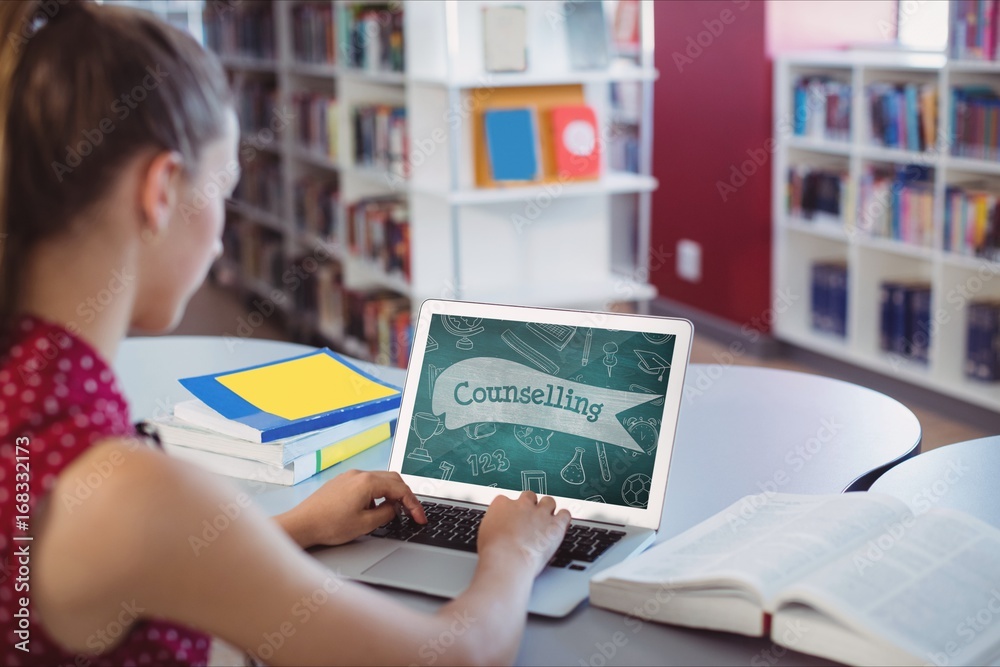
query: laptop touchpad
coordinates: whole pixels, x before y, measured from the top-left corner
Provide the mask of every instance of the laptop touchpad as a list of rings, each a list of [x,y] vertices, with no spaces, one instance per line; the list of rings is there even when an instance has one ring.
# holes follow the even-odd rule
[[[471,554],[413,548],[403,546],[364,571],[364,580],[399,584],[403,582],[409,587],[437,594],[452,596],[464,590],[471,581],[477,562],[477,557]]]

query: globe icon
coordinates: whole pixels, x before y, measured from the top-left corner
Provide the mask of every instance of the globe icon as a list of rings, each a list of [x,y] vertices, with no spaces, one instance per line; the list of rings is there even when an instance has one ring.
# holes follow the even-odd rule
[[[648,504],[651,485],[651,480],[649,476],[640,473],[636,473],[629,476],[623,483],[621,492],[623,500],[630,506],[645,508]]]
[[[460,337],[456,344],[456,348],[466,351],[473,349],[473,342],[469,337],[483,332],[485,328],[481,326],[482,318],[477,318],[447,315],[444,315],[441,321],[443,326],[448,333]]]

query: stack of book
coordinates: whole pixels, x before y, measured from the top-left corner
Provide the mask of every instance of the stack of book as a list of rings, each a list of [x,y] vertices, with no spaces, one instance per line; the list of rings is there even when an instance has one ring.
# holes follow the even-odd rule
[[[368,374],[343,357],[325,348],[297,357],[234,371],[182,379],[180,383],[198,398],[175,405],[173,415],[156,419],[151,422],[168,454],[222,475],[284,485],[293,485],[392,436],[400,402],[399,389]]]
[[[965,372],[967,377],[978,380],[992,382],[1000,380],[1000,301],[990,300],[971,301],[968,306],[966,355]]]
[[[931,305],[931,287],[929,283],[921,282],[887,282],[882,283],[880,287],[880,348],[885,351],[925,363],[929,361]]]

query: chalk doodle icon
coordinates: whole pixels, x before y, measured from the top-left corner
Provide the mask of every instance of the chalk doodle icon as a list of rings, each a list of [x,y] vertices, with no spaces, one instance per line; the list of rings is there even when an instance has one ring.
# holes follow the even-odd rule
[[[474,346],[473,342],[470,337],[483,332],[485,328],[481,326],[482,318],[472,318],[459,316],[445,315],[441,318],[442,324],[446,331],[451,334],[460,337],[456,344],[456,348],[465,351],[472,350]]]
[[[570,485],[582,485],[586,479],[585,470],[583,466],[582,459],[585,450],[581,447],[576,447],[574,455],[572,459],[562,470],[560,474],[561,478]]]
[[[597,450],[602,479],[606,482],[612,481],[612,477],[604,442],[599,442],[595,442]]]
[[[617,344],[613,342],[604,343],[603,349],[605,356],[603,362],[607,370],[609,379],[612,374],[612,370],[617,363],[617,359],[616,355],[619,350],[619,348]]]
[[[501,335],[501,339],[509,347],[544,372],[554,375],[559,371],[559,367],[555,362],[521,339],[508,328]]]
[[[420,447],[414,449],[407,456],[407,458],[425,462],[432,462],[433,460],[425,446],[427,441],[431,438],[443,432],[445,428],[439,417],[427,412],[414,413],[411,429],[417,436],[420,441]]]
[[[659,422],[654,418],[641,419],[637,417],[628,417],[623,423],[629,433],[643,449],[647,455],[652,455],[657,447],[659,432],[658,433]],[[638,456],[639,452],[632,452],[633,457]]]
[[[540,495],[547,495],[547,475],[546,471],[540,470],[524,470],[521,472],[522,486],[522,490],[530,490]]]
[[[636,473],[627,477],[622,486],[621,493],[623,499],[629,506],[636,507],[646,507],[648,504],[651,485],[651,480],[649,476],[641,473]]]
[[[515,439],[523,446],[530,451],[537,453],[541,453],[548,450],[553,431],[544,431],[530,426],[514,425],[514,431]]]
[[[658,375],[657,381],[662,381],[666,370],[670,368],[670,363],[657,353],[645,350],[634,350],[634,352],[639,359],[637,366],[643,372],[652,375]]]
[[[527,323],[526,328],[540,338],[557,350],[562,351],[573,337],[576,331],[576,327],[572,326],[538,323]]]
[[[595,494],[584,499],[585,501],[592,502],[606,503],[606,501],[601,494]]]
[[[454,471],[455,467],[454,465],[446,461],[441,461],[439,468],[442,472],[442,480],[446,481],[450,480]]]
[[[478,422],[480,423],[469,424],[464,427],[464,430],[468,438],[472,440],[477,440],[490,437],[497,432],[497,427],[495,423],[491,422]]]

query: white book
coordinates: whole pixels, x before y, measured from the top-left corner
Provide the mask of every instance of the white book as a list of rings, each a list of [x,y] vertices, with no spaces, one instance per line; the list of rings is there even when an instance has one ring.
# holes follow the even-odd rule
[[[487,72],[524,72],[527,68],[527,20],[525,7],[512,5],[488,6],[483,7],[483,25],[484,67]]]
[[[162,446],[168,455],[186,461],[211,472],[232,477],[283,485],[293,485],[309,478],[327,468],[390,438],[394,430],[395,420],[374,426],[323,449],[300,456],[283,465],[275,465],[251,459],[182,446],[161,437]]]
[[[159,418],[151,422],[164,442],[209,452],[259,461],[274,466],[283,466],[302,456],[325,448],[377,426],[388,423],[397,417],[399,409],[392,409],[298,436],[263,443],[233,434],[243,428],[252,429],[227,419],[197,399],[177,404],[174,409],[174,416]]]
[[[1000,657],[1000,529],[958,512],[938,509],[915,513],[900,500],[881,494],[851,493],[839,495],[762,494],[745,498],[693,528],[595,576],[591,583],[591,604],[645,619],[769,638],[784,647],[850,664],[995,664]]]

